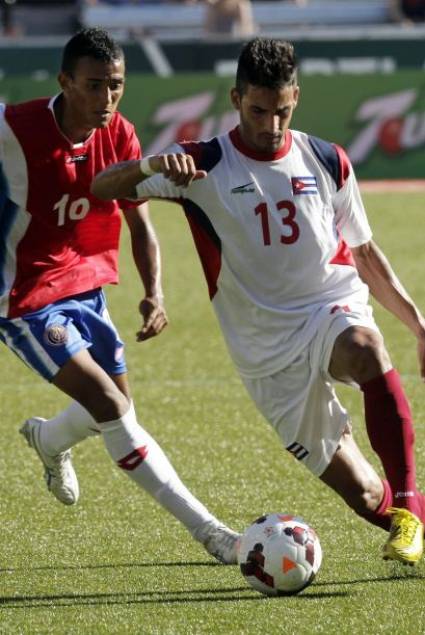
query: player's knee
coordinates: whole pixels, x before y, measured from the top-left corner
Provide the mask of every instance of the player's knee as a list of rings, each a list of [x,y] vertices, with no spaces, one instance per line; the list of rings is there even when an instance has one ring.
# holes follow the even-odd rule
[[[96,395],[96,398],[93,400],[90,408],[88,408],[95,420],[99,423],[117,420],[123,416],[129,409],[130,403],[126,396],[122,394],[119,390],[109,390],[111,391],[106,391],[100,395]]]
[[[354,332],[353,336],[347,344],[348,348],[348,355],[350,362],[350,375],[356,382],[360,384],[385,372],[392,366],[381,335],[374,331],[364,329]]]

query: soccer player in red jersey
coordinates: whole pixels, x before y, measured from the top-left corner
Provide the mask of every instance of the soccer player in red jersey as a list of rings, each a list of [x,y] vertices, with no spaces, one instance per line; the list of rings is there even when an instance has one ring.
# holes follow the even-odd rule
[[[113,461],[180,521],[209,552],[222,562],[235,563],[237,534],[220,523],[185,487],[155,440],[139,425],[131,398],[125,363],[123,343],[109,316],[102,286],[118,283],[117,258],[122,209],[130,229],[134,259],[147,294],[139,305],[143,323],[137,338],[142,341],[160,333],[167,321],[162,299],[158,245],[148,215],[147,205],[125,200],[105,202],[90,194],[90,185],[95,174],[116,161],[141,159],[141,149],[133,127],[117,110],[125,84],[125,61],[122,49],[102,29],[86,29],[75,35],[65,46],[59,79],[61,93],[54,97],[0,107],[0,339],[31,368],[72,398],[71,405],[52,420],[30,417],[20,430],[43,462],[48,488],[63,504],[75,504],[79,495],[78,483],[71,461],[70,448],[90,435],[100,434]]]
[[[351,164],[342,147],[289,128],[299,97],[296,61],[292,44],[279,40],[257,38],[246,44],[239,57],[236,84],[231,93],[232,102],[239,114],[240,124],[230,132],[206,141],[176,144],[162,154],[110,167],[96,177],[91,192],[107,201],[123,195],[142,200],[154,196],[182,202],[207,279],[210,296],[228,348],[244,384],[259,410],[278,432],[286,449],[340,496],[359,515],[390,532],[382,555],[414,565],[423,556],[424,495],[416,487],[413,418],[398,374],[392,364],[368,302],[369,292],[410,329],[417,339],[421,375],[425,380],[425,319],[403,287],[373,239]],[[354,440],[348,415],[333,389],[336,380],[354,385],[363,391],[366,425],[371,444],[385,469],[386,480],[382,480],[361,453]]]

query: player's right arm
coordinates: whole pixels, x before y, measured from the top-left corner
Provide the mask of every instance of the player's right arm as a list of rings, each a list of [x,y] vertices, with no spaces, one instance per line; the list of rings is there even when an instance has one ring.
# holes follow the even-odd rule
[[[163,295],[161,281],[161,269],[160,246],[153,226],[149,217],[148,205],[146,202],[138,206],[122,210],[130,231],[133,258],[146,294],[139,304],[139,311],[143,319],[143,324],[137,334],[137,341],[141,342],[157,335],[164,329],[168,322],[163,302]]]
[[[103,171],[97,174],[91,186],[91,192],[98,198],[102,200],[120,199],[124,198],[137,199],[137,184],[155,174],[161,174],[177,187],[187,187],[194,181],[205,177],[207,172],[197,169],[193,157],[184,153],[166,153],[146,157],[141,160],[134,160],[122,162],[110,166]]]
[[[417,346],[421,377],[425,382],[425,318],[405,289],[392,268],[387,258],[374,241],[370,240],[365,244],[351,249],[360,278],[368,285],[371,293],[376,300],[410,329],[417,339]]]

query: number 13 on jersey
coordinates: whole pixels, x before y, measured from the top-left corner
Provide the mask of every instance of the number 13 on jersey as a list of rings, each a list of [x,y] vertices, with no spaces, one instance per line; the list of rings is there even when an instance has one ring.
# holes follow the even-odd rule
[[[276,209],[280,211],[284,210],[285,212],[281,219],[282,224],[285,228],[285,233],[280,234],[280,242],[283,244],[291,244],[297,241],[300,232],[299,225],[295,222],[296,209],[295,205],[290,201],[284,201],[276,202]],[[267,203],[260,203],[254,210],[256,215],[260,216],[263,239],[264,245],[267,246],[271,245],[271,239],[269,217],[269,211]]]

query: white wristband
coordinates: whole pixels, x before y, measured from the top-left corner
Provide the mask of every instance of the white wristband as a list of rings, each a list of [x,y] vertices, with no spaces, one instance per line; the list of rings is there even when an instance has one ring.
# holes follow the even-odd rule
[[[151,156],[146,156],[140,160],[140,164],[139,165],[142,175],[147,176],[151,176],[155,174],[155,171],[151,168],[149,160]]]

